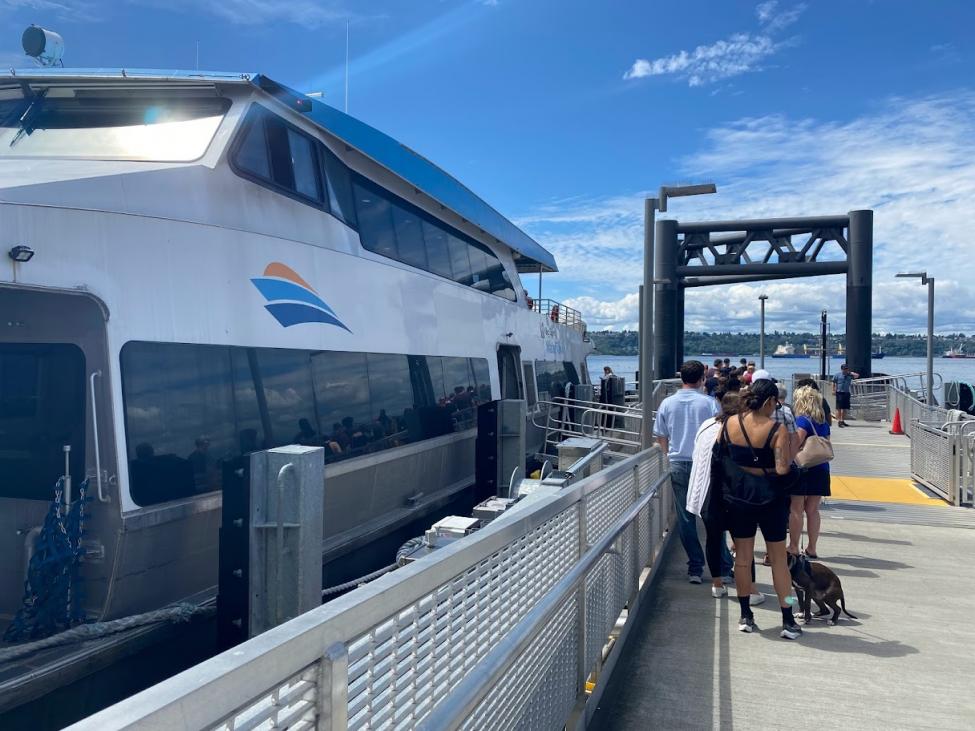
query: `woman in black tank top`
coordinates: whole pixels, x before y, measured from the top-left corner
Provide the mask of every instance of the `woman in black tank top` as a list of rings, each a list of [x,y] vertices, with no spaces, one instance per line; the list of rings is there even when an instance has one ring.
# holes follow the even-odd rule
[[[791,579],[786,560],[786,543],[790,498],[781,478],[790,473],[792,460],[789,435],[770,417],[780,406],[777,387],[771,381],[761,380],[751,385],[746,395],[743,391],[742,411],[737,418],[728,419],[721,437],[725,451],[725,493],[729,529],[736,546],[735,576],[741,610],[740,630],[747,633],[757,629],[749,602],[751,587],[750,569],[753,560],[755,535],[760,526],[771,561],[773,581],[782,613],[783,625],[781,636],[793,640],[801,635],[801,630],[795,622],[787,598],[791,596]],[[736,489],[748,486],[752,497],[765,495],[765,500],[736,499]]]

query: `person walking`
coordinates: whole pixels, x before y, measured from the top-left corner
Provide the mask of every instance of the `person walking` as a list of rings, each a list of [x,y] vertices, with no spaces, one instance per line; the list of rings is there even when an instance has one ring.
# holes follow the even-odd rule
[[[688,580],[696,584],[701,584],[705,560],[698,536],[696,517],[687,511],[687,495],[693,459],[694,441],[697,431],[703,422],[719,413],[720,409],[716,400],[704,394],[702,390],[705,367],[700,361],[688,361],[681,366],[680,373],[682,388],[664,400],[661,404],[654,422],[653,431],[659,445],[668,456],[669,465],[680,539],[687,556]]]
[[[850,410],[851,396],[851,388],[852,380],[860,377],[859,374],[850,370],[848,364],[844,363],[841,366],[841,372],[833,376],[833,393],[836,401],[837,423],[837,427],[847,427],[848,425],[845,420],[847,410]]]
[[[811,559],[818,559],[817,549],[821,520],[819,509],[822,498],[830,495],[830,478],[829,463],[825,462],[801,471],[798,482],[792,493],[789,530],[790,536],[788,551],[797,555],[805,517],[807,539],[805,553]],[[807,437],[815,435],[829,439],[830,429],[822,408],[823,399],[820,393],[812,387],[806,386],[797,389],[793,401],[798,430],[802,443]]]
[[[780,606],[782,617],[781,637],[792,640],[801,636],[802,631],[796,622],[787,599],[791,594],[791,579],[786,559],[786,539],[790,502],[788,491],[783,486],[783,477],[791,473],[790,440],[787,432],[771,417],[780,406],[777,388],[770,380],[762,379],[752,384],[737,416],[724,423],[719,443],[723,475],[723,496],[726,504],[729,529],[736,546],[735,577],[741,611],[739,630],[748,634],[757,630],[751,607],[749,594],[751,588],[749,570],[754,554],[754,542],[757,529],[761,529],[771,560],[773,582]]]

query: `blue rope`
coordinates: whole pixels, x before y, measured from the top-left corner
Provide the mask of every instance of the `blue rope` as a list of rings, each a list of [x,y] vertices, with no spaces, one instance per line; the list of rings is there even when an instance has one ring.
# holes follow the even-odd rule
[[[85,621],[81,595],[80,562],[84,551],[82,547],[88,484],[87,478],[80,486],[77,499],[70,508],[67,517],[62,514],[64,478],[60,478],[55,489],[55,496],[46,515],[43,526],[35,541],[33,554],[29,564],[22,606],[4,634],[3,641],[12,642],[44,638]]]

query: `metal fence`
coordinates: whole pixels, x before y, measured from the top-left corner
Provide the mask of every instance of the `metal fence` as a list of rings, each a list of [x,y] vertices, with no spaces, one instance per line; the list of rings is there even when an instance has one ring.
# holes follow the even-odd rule
[[[263,634],[77,724],[76,729],[134,728],[198,729],[313,728],[383,728],[562,729],[570,718],[584,724],[600,695],[623,642],[609,643],[615,631],[624,640],[636,608],[670,534],[672,511],[662,453],[654,447],[510,513],[472,535]]]
[[[936,427],[916,421],[913,425],[911,443],[911,467],[912,477],[936,492],[953,505],[972,505],[975,497],[975,420]]]
[[[935,428],[939,428],[948,421],[948,411],[942,407],[927,404],[917,398],[912,391],[906,389],[901,385],[891,384],[888,389],[888,418],[893,421],[895,414],[899,412],[902,427],[906,434],[913,439],[916,425],[921,424]]]
[[[587,328],[586,324],[582,318],[581,312],[562,303],[550,299],[532,300],[532,309],[550,320],[551,322],[568,326],[585,333]]]

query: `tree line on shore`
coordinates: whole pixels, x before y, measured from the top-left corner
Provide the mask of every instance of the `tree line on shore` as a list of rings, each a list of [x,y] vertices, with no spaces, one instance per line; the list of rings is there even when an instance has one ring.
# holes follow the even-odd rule
[[[716,355],[757,355],[759,351],[759,333],[686,332],[684,338],[684,352],[690,354],[712,353]],[[926,336],[921,334],[889,334],[873,334],[874,352],[881,350],[888,356],[926,357]],[[638,355],[639,339],[637,331],[599,331],[589,333],[597,353],[605,355]],[[779,344],[791,343],[799,353],[806,345],[810,351],[820,348],[820,337],[818,333],[806,333],[773,331],[765,333],[766,353],[771,354]],[[934,350],[936,357],[951,348],[964,347],[964,351],[975,353],[975,336],[970,337],[963,333],[935,335]],[[834,353],[839,346],[845,347],[843,335],[830,337],[830,350]]]

